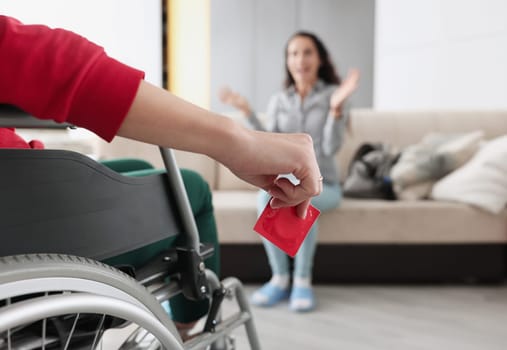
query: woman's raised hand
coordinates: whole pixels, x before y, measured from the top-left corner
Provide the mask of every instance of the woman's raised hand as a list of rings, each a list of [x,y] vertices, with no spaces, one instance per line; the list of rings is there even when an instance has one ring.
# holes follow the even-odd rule
[[[348,74],[337,89],[335,90],[330,99],[330,113],[336,117],[336,118],[340,118],[343,104],[348,97],[355,91],[358,86],[359,79],[360,73],[358,69],[352,68],[348,73]]]
[[[252,112],[251,108],[247,99],[238,93],[232,90],[227,86],[223,86],[219,91],[219,97],[220,101],[242,111],[246,117],[250,116]]]

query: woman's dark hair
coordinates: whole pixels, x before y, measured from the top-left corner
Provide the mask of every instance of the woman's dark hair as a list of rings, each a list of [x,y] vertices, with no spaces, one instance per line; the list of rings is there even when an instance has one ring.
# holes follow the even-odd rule
[[[320,39],[314,34],[309,32],[303,31],[298,31],[290,37],[286,44],[285,51],[285,69],[286,75],[284,83],[284,87],[287,88],[293,85],[295,82],[289,71],[287,66],[288,46],[291,41],[297,37],[305,37],[311,39],[317,49],[321,64],[318,71],[318,78],[329,84],[341,84],[341,79],[337,73],[330,59],[328,52],[326,48]]]

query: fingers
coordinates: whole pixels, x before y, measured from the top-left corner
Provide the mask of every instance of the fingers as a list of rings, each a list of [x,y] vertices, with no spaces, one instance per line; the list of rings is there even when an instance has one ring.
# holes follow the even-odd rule
[[[322,190],[322,177],[313,183],[315,184],[317,189],[315,192],[309,192],[302,184],[295,185],[289,180],[285,178],[280,178],[276,180],[275,185],[268,192],[273,198],[270,203],[272,208],[278,208],[290,206],[296,206],[298,216],[304,219],[306,216],[307,210],[310,203],[311,197],[319,194]]]
[[[278,199],[282,203],[286,203],[289,205],[295,205],[299,203],[298,200],[300,201],[303,199],[298,199],[294,198],[296,194],[296,185],[292,184],[289,179],[283,178],[279,178],[275,181],[275,185],[268,191],[271,196]],[[281,206],[286,206],[285,204]]]
[[[299,204],[296,208],[297,215],[301,218],[304,219],[306,218],[307,212],[311,201],[309,199]]]
[[[349,90],[353,91],[357,88],[360,76],[360,72],[358,69],[354,68],[350,70],[344,82],[346,86],[347,84],[349,87],[350,85]]]
[[[300,203],[296,205],[295,204],[297,216],[301,218],[301,219],[305,219],[307,214],[308,208],[310,204],[310,199],[308,199]],[[272,198],[270,202],[270,206],[275,209],[287,207],[291,206],[295,206],[293,205],[287,205],[287,203],[281,201],[277,198]]]
[[[298,216],[302,219],[305,219],[307,214],[308,208],[311,202],[311,199],[308,199],[296,205],[296,212]],[[273,197],[270,202],[270,206],[275,209],[289,206],[284,202],[277,198]]]
[[[360,74],[360,70],[356,68],[352,68],[348,73],[347,79],[348,78],[352,78],[356,80],[359,78]]]
[[[220,88],[218,94],[220,101],[224,103],[228,103],[229,100],[232,93],[232,91],[228,86],[224,86]]]

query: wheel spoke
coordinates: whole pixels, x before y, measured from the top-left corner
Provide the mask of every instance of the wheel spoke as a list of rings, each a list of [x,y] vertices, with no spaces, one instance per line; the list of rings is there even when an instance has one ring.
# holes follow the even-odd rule
[[[92,345],[91,350],[93,350],[95,349],[95,345],[97,341],[100,337],[99,335],[101,335],[103,330],[102,328],[103,326],[106,315],[102,315],[101,319],[99,323],[99,325],[96,331],[95,337]]]
[[[10,327],[7,331],[7,338],[8,346],[8,350],[12,350],[11,337],[11,331]],[[11,298],[8,298],[6,301],[6,305],[10,305],[11,303]]]
[[[81,314],[77,313],[70,332],[65,345],[64,350],[67,350],[74,332],[80,315]]]
[[[42,350],[45,350],[46,340],[46,336],[47,320],[45,317],[42,321]],[[45,296],[47,297],[48,296],[48,292],[45,292],[44,295]]]

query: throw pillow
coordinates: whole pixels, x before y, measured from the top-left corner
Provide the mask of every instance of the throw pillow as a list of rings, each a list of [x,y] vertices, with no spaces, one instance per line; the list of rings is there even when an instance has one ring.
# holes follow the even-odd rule
[[[476,131],[471,133],[459,134],[431,133],[425,136],[421,142],[410,146],[403,150],[400,158],[391,170],[390,174],[395,192],[399,199],[403,197],[402,192],[408,187],[421,183],[434,182],[464,164],[474,155],[483,139],[483,131]],[[429,192],[421,193],[427,195]]]
[[[470,204],[495,214],[499,213],[504,209],[507,202],[507,135],[494,139],[486,143],[469,162],[462,167],[442,179],[435,184],[432,190],[431,197],[438,200],[446,200],[460,202]]]
[[[403,188],[400,192],[396,193],[397,199],[401,200],[410,201],[426,199],[430,196],[432,188],[435,182],[433,181],[426,181],[420,182]]]

